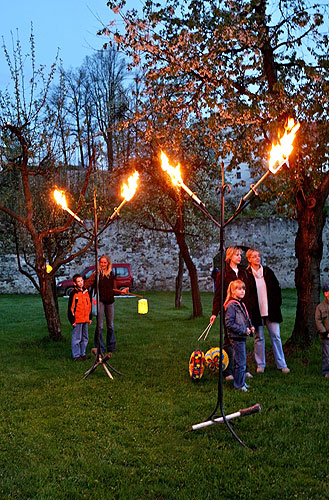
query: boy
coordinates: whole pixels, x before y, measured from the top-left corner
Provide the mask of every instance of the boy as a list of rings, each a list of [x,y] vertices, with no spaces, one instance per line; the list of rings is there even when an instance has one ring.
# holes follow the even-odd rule
[[[81,275],[77,274],[73,275],[74,287],[70,294],[68,305],[68,318],[73,327],[72,332],[72,355],[74,361],[80,361],[88,359],[86,355],[86,349],[88,342],[88,324],[91,324],[91,303],[88,290],[84,288],[84,280]]]
[[[315,316],[316,328],[319,333],[322,340],[322,373],[325,378],[329,378],[329,323],[328,319],[329,311],[329,281],[323,285],[324,300],[316,307]]]

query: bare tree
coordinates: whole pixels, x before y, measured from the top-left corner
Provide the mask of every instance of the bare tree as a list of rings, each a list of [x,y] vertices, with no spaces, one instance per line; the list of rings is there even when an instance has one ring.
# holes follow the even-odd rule
[[[61,339],[61,326],[54,288],[54,276],[60,266],[72,260],[91,246],[92,241],[72,223],[72,217],[67,218],[56,206],[50,196],[62,164],[72,153],[73,149],[68,147],[60,133],[65,129],[58,126],[62,118],[60,100],[57,109],[49,107],[47,102],[50,86],[55,74],[55,64],[46,78],[42,67],[36,69],[35,62],[34,39],[31,34],[31,75],[26,86],[21,45],[18,40],[11,56],[4,44],[3,48],[11,73],[13,88],[0,93],[0,128],[1,166],[0,211],[13,221],[11,236],[13,240],[17,257],[18,270],[28,277],[41,295],[50,337],[54,340]],[[76,187],[80,195],[76,210],[80,210],[85,204],[84,196],[86,192],[95,157],[90,159],[82,185]],[[72,251],[74,243],[78,237],[85,238],[85,244],[78,250]],[[47,273],[47,264],[52,265],[52,271]]]

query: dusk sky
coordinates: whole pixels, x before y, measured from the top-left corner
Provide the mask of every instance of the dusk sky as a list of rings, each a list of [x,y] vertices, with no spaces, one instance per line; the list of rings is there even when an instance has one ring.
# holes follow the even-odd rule
[[[54,61],[59,47],[64,69],[79,67],[85,56],[92,54],[94,50],[102,47],[105,40],[95,34],[102,27],[102,23],[107,24],[115,16],[106,4],[106,0],[58,0],[52,2],[37,0],[13,0],[8,2],[4,2],[1,9],[0,24],[1,46],[4,40],[9,50],[12,44],[11,39],[11,31],[16,39],[18,30],[18,37],[23,48],[23,54],[27,54],[29,50],[29,38],[31,30],[31,21],[33,25],[33,30],[35,37],[37,64],[45,64],[49,68]],[[0,88],[4,88],[8,82],[9,76],[6,62],[3,55],[3,51],[0,51]],[[135,6],[142,5],[142,0],[128,2]]]

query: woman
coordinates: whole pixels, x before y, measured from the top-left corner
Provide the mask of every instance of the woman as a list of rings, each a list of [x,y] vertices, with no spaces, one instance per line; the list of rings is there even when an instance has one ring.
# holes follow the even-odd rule
[[[286,363],[280,336],[280,328],[279,323],[282,322],[281,306],[282,302],[280,285],[274,273],[269,267],[261,265],[261,254],[259,250],[255,249],[249,249],[246,254],[249,265],[247,269],[248,287],[248,297],[246,303],[252,322],[255,327],[255,337],[254,352],[257,365],[257,373],[263,373],[266,365],[265,358],[265,348],[264,327],[266,324],[270,337],[274,356],[277,368],[284,373],[289,373],[290,371]]]
[[[103,334],[104,312],[105,314],[107,329],[107,337],[106,341],[107,349],[107,353],[110,354],[116,350],[116,341],[114,333],[114,294],[121,295],[129,293],[129,288],[125,288],[122,290],[116,289],[116,281],[113,274],[111,260],[107,255],[102,255],[99,260],[99,305],[96,329],[94,343],[97,348],[97,339],[99,334],[100,346],[101,352],[105,351],[104,347]],[[88,288],[95,283],[96,274],[95,271],[85,283],[85,287]]]
[[[225,299],[230,282],[234,281],[238,279],[247,284],[247,277],[246,270],[240,265],[242,256],[242,252],[241,248],[235,246],[227,248],[225,257],[224,280],[224,287],[223,300]],[[232,346],[227,334],[226,329],[224,325],[224,337],[223,348],[229,356],[229,363],[227,368],[224,373],[225,380],[233,380],[233,355]],[[215,292],[213,302],[212,316],[210,318],[210,323],[212,324],[220,311],[221,289],[221,271],[219,271],[216,280]],[[247,370],[246,377],[249,378],[253,377]]]

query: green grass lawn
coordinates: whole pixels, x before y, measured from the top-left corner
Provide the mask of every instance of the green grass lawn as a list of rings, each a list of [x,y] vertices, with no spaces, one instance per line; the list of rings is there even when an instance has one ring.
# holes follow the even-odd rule
[[[287,360],[292,373],[284,375],[270,364],[263,375],[255,375],[248,393],[233,390],[232,383],[224,382],[224,407],[227,414],[258,403],[262,406],[262,413],[231,421],[232,427],[249,448],[244,448],[234,439],[225,425],[218,425],[202,430],[186,433],[191,426],[205,419],[215,407],[217,399],[217,379],[206,371],[201,382],[192,383],[188,374],[188,363],[191,352],[199,346],[204,350],[218,345],[218,325],[212,328],[206,342],[197,343],[197,339],[208,323],[211,311],[212,293],[201,294],[205,317],[191,321],[191,294],[185,293],[181,310],[173,309],[174,295],[170,292],[152,292],[144,294],[149,303],[149,314],[137,315],[137,299],[117,299],[115,307],[115,326],[118,348],[111,363],[124,374],[111,381],[101,366],[84,381],[83,375],[93,362],[72,362],[70,347],[71,328],[66,317],[67,298],[60,298],[64,341],[57,343],[48,342],[41,302],[38,296],[0,296],[1,365],[0,382],[1,386],[0,499],[54,499],[187,500],[210,499],[328,499],[328,450],[329,382],[321,376],[321,347],[318,339],[311,350]],[[285,289],[282,331],[283,340],[288,339],[293,325],[296,299],[294,291]],[[90,341],[94,332],[94,323],[90,328]],[[248,350],[252,351],[252,340],[248,340]],[[255,373],[255,364],[248,366]]]

